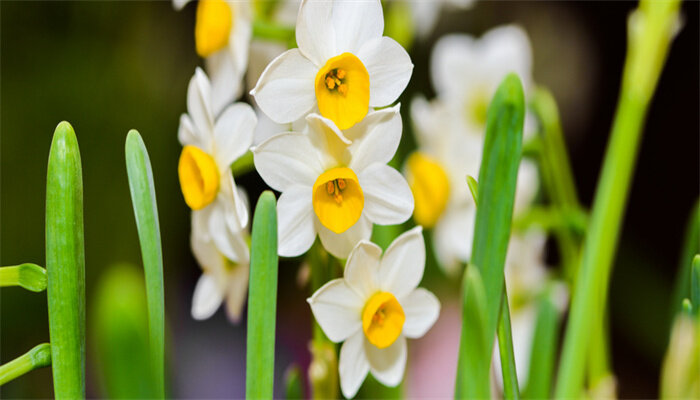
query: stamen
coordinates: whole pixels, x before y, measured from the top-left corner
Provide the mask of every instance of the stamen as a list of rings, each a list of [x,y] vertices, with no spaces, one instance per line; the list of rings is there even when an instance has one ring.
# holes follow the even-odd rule
[[[338,193],[337,192],[334,196],[334,198],[337,204],[341,204],[343,200],[342,194]]]
[[[344,79],[346,75],[346,71],[342,69],[338,69],[336,73],[336,76],[340,79]]]
[[[335,186],[333,182],[332,181],[328,181],[330,182],[327,182],[327,192],[329,195],[333,194],[335,190]]]
[[[342,83],[344,84],[339,85],[337,90],[340,94],[345,95],[347,94],[347,90],[348,90],[347,84],[346,84]]]
[[[346,183],[344,179],[337,179],[337,183],[338,187],[340,190],[344,190],[346,187]]]
[[[336,85],[336,81],[333,78],[329,76],[330,77],[326,77],[326,85],[328,89],[334,89]]]

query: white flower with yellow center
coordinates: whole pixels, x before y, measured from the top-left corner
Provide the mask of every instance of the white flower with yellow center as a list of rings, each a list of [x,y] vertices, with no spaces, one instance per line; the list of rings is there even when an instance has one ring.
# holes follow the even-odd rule
[[[469,134],[463,131],[463,126],[455,121],[455,116],[450,114],[450,109],[437,101],[429,103],[422,98],[415,98],[411,105],[411,114],[419,150],[408,157],[405,168],[405,173],[415,199],[415,209],[413,217],[417,224],[433,229],[433,241],[439,263],[449,275],[457,274],[460,270],[460,264],[470,259],[476,208],[466,182],[467,175],[478,178],[483,146],[483,137]],[[514,213],[517,215],[529,207],[537,192],[539,183],[537,166],[532,162],[526,159],[521,162],[517,180]]]
[[[452,34],[441,37],[435,44],[431,57],[431,79],[439,101],[443,103],[456,124],[460,125],[461,131],[483,137],[486,121],[486,113],[489,104],[499,84],[508,73],[515,72],[520,77],[526,96],[532,85],[532,53],[530,43],[525,31],[514,25],[510,25],[492,29],[486,33],[479,40],[464,34]],[[524,135],[527,137],[534,132],[533,117],[526,113]]]
[[[250,254],[246,239],[248,235],[247,230],[232,231],[223,219],[215,222],[221,225],[218,231],[227,233],[223,242],[228,245],[221,248],[217,247],[209,232],[209,228],[201,213],[192,213],[191,245],[193,253],[203,272],[195,287],[192,302],[191,315],[198,320],[207,319],[213,315],[221,304],[225,302],[228,319],[239,323],[246,298],[248,286]]]
[[[399,224],[409,218],[413,210],[413,198],[405,180],[399,172],[387,165],[396,152],[401,136],[402,124],[398,106],[370,113],[354,127],[341,132],[334,123],[316,114],[310,114],[306,119],[308,123],[305,133],[289,132],[276,135],[253,148],[255,167],[265,182],[274,189],[282,193],[278,201],[279,254],[283,256],[296,256],[308,251],[318,233],[323,246],[334,256],[344,259],[359,241],[370,237],[373,223],[385,225]]]
[[[301,3],[296,23],[296,40],[299,48],[286,51],[269,64],[251,93],[262,110],[277,123],[290,123],[314,111],[333,122],[342,130],[348,129],[363,119],[371,107],[383,107],[395,102],[406,86],[411,76],[413,66],[407,52],[393,39],[383,36],[384,24],[382,8],[379,0],[372,1],[328,0],[314,1],[306,0]]]
[[[226,106],[241,95],[243,86],[243,77],[247,69],[249,48],[252,34],[252,11],[248,1],[212,0],[199,0],[197,4],[195,27],[195,44],[197,53],[205,59],[206,68],[212,83],[212,104],[214,115],[218,115]],[[176,9],[181,10],[190,0],[173,0]]]
[[[382,258],[381,249],[376,245],[367,241],[360,242],[353,250],[348,259],[343,278],[332,280],[319,289],[308,300],[316,320],[330,340],[337,342],[344,341],[340,351],[339,364],[340,385],[344,396],[350,398],[355,395],[369,371],[380,382],[388,386],[395,386],[400,383],[404,374],[407,355],[406,338],[420,338],[430,329],[437,319],[440,311],[440,303],[432,293],[422,288],[417,288],[423,276],[425,261],[425,248],[420,226],[398,237],[389,247]]]
[[[178,137],[184,147],[179,159],[178,172],[182,192],[186,203],[208,228],[208,233],[219,249],[228,247],[226,228],[238,232],[248,223],[248,211],[241,189],[236,187],[230,168],[231,164],[248,150],[252,143],[256,120],[255,112],[249,105],[241,103],[234,104],[225,109],[219,118],[214,120],[211,104],[211,89],[209,81],[203,71],[198,68],[189,84],[187,100],[188,113],[181,116]]]

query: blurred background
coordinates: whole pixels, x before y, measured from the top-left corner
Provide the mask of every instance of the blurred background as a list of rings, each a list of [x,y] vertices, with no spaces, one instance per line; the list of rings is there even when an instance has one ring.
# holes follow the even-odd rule
[[[1,255],[2,266],[30,262],[44,265],[44,207],[46,167],[53,129],[63,119],[74,125],[81,150],[84,185],[87,311],[87,389],[89,398],[102,395],[96,377],[95,338],[89,324],[99,281],[110,265],[125,262],[140,266],[140,253],[125,171],[124,142],[128,129],[139,129],[150,152],[156,187],[163,245],[170,396],[193,398],[244,397],[245,319],[238,326],[230,323],[221,309],[208,321],[194,321],[190,315],[191,296],[200,271],[189,250],[190,212],[180,194],[176,167],[181,148],[177,140],[178,118],[185,110],[186,88],[195,66],[203,64],[194,51],[194,6],[177,13],[170,2],[0,2]],[[660,366],[667,342],[671,290],[677,269],[686,223],[699,192],[699,59],[698,2],[683,4],[683,28],[673,44],[648,116],[610,288],[611,356],[621,398],[657,397]],[[408,48],[415,67],[410,85],[400,100],[405,106],[417,92],[432,98],[428,69],[431,44],[445,32],[465,32],[478,36],[493,27],[507,23],[520,24],[529,35],[533,49],[535,82],[551,89],[558,103],[581,202],[590,207],[615,108],[625,53],[627,16],[636,2],[505,2],[478,2],[469,10],[442,12],[435,32]],[[287,260],[280,265],[276,355],[276,396],[280,396],[284,371],[293,361],[307,367],[311,317],[306,301],[309,289],[297,287],[298,260]],[[0,362],[5,363],[49,338],[46,294],[5,287],[0,292]],[[52,397],[51,372],[47,368],[30,373],[2,387],[2,398]],[[443,300],[443,312],[450,312],[457,287],[437,271],[428,269],[423,283]],[[254,200],[265,187],[255,171],[237,179]],[[430,335],[413,342],[410,358],[421,359],[420,340],[431,341]]]

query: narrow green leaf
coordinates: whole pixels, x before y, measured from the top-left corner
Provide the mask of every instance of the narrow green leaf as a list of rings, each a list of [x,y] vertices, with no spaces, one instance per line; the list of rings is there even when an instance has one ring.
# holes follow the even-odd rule
[[[504,398],[509,399],[519,399],[520,397],[517,376],[513,347],[510,318],[510,314],[508,304],[507,292],[504,288],[500,314],[497,330],[499,348],[499,352],[502,370],[504,393]]]
[[[36,346],[28,352],[21,356],[1,366],[0,367],[0,386],[25,374],[31,371],[43,367],[51,366],[51,347],[49,343],[44,343]]]
[[[469,328],[464,322],[461,331],[455,397],[456,399],[469,398],[481,398],[485,399],[490,397],[490,387],[489,368],[483,368],[484,364],[490,364],[491,358],[491,352],[487,349],[486,316],[487,304],[486,295],[478,268],[473,265],[468,265],[464,273],[462,289],[462,320],[470,322]]]
[[[236,177],[243,175],[255,169],[254,168],[253,154],[251,151],[247,151],[246,153],[234,161],[234,162],[231,166],[232,174]]]
[[[700,252],[700,200],[695,202],[686,226],[684,241],[679,260],[672,296],[669,317],[669,333],[671,330],[672,324],[681,306],[683,299],[691,296],[691,270],[694,256]]]
[[[476,180],[471,176],[467,174],[467,183],[473,199],[475,203],[476,206],[478,206],[478,184]]]
[[[252,229],[251,259],[249,291],[246,367],[246,399],[271,399],[273,395],[274,365],[275,329],[278,271],[277,240],[277,216],[275,195],[270,191],[266,191],[261,194],[255,210]]]
[[[149,321],[149,335],[150,357],[158,398],[165,398],[164,367],[164,299],[162,253],[155,189],[150,161],[145,145],[139,133],[135,129],[128,132],[125,147],[127,174],[140,244],[145,276]]]
[[[484,327],[486,357],[475,357],[473,352],[460,351],[459,371],[457,381],[469,383],[457,386],[461,388],[455,392],[460,397],[489,397],[488,374],[490,366],[490,358],[499,317],[504,288],[504,265],[510,235],[517,174],[521,156],[522,134],[525,110],[522,85],[518,77],[510,73],[500,85],[488,109],[485,141],[479,177],[477,200],[479,205],[477,209],[471,263],[478,268],[483,284],[485,294]],[[462,327],[463,337],[473,337],[477,335],[471,331],[481,324],[468,318],[475,316],[475,312],[465,312]],[[461,348],[468,344],[461,342]],[[461,360],[465,356],[470,360]]]
[[[588,230],[574,287],[570,313],[565,335],[555,394],[555,398],[574,398],[582,396],[586,359],[591,350],[591,333],[602,331],[601,327],[605,313],[610,276],[632,178],[644,120],[671,42],[678,25],[678,14],[680,1],[664,1],[642,0],[638,9],[631,14],[628,26],[628,50],[623,76],[622,88],[608,145],[595,196]]]
[[[304,389],[303,385],[304,379],[301,370],[298,365],[294,364],[286,371],[285,378],[285,389],[286,399],[305,399]]]
[[[700,309],[700,255],[696,255],[693,259],[692,267],[691,288],[691,302],[694,309],[696,315]]]
[[[85,272],[83,214],[83,193],[81,159],[76,136],[71,125],[66,121],[59,123],[55,131],[50,151],[48,164],[46,198],[46,247],[47,291],[50,339],[52,346],[54,394],[57,399],[79,399],[85,397]]]
[[[528,378],[523,397],[530,399],[541,399],[550,398],[551,394],[552,385],[557,345],[557,339],[559,327],[559,315],[555,302],[556,290],[556,286],[550,284],[543,296],[540,298],[538,307],[536,324],[532,343]]]
[[[148,319],[146,293],[143,275],[134,265],[122,264],[112,266],[101,276],[97,291],[94,306],[90,317],[90,328],[94,338],[93,348],[96,358],[103,397],[116,399],[123,398],[152,398],[159,396],[150,363]]]
[[[47,277],[45,269],[35,264],[29,263],[25,263],[16,266],[0,267],[0,287],[15,286],[19,286],[34,292],[40,292],[46,289],[47,285]]]
[[[693,306],[690,300],[686,298],[686,299],[683,300],[682,304],[682,308],[681,312],[686,315],[690,317],[694,316],[693,315]]]

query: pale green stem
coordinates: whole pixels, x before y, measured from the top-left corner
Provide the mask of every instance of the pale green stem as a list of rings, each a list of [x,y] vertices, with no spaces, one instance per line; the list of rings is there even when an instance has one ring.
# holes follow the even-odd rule
[[[253,24],[253,38],[260,39],[283,42],[291,48],[296,47],[295,28],[292,26],[286,26],[261,20],[255,20]]]
[[[47,285],[47,278],[45,269],[35,264],[27,263],[26,263],[15,266],[0,267],[0,287],[19,286],[34,292],[40,292],[46,289]]]
[[[574,398],[582,395],[586,356],[590,349],[591,332],[599,330],[603,320],[609,278],[638,149],[641,130],[650,99],[653,93],[676,26],[679,1],[662,2],[649,0],[642,2],[639,9],[630,18],[629,50],[623,77],[623,85],[610,140],[594,202],[588,234],[584,245],[581,263],[573,292],[572,305],[566,332],[555,397],[560,398]]]
[[[23,355],[1,366],[0,367],[0,386],[38,368],[49,366],[51,365],[51,347],[49,343],[44,343],[36,346]]]
[[[520,397],[513,348],[510,317],[507,292],[504,284],[499,322],[497,330],[499,349],[503,380],[504,396],[507,399],[519,399]]]

